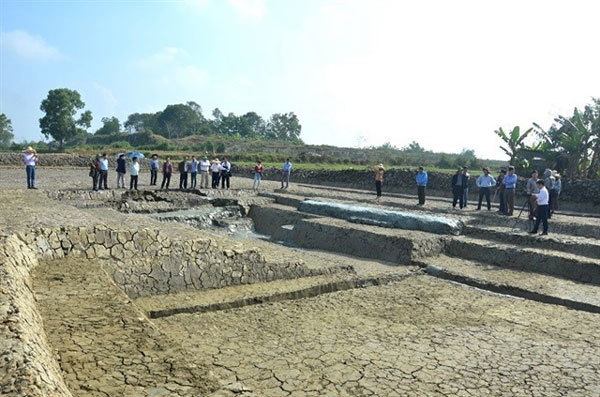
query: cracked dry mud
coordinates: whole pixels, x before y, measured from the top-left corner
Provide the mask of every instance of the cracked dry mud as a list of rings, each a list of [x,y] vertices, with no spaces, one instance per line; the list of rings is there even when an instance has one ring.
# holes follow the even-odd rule
[[[217,366],[217,375],[242,382],[263,396],[485,396],[591,396],[600,394],[600,343],[597,339],[597,315],[574,311],[489,293],[423,276],[415,276],[385,286],[339,292],[303,300],[249,307],[214,313],[184,314],[153,320],[161,329],[166,330],[190,352],[206,357]]]
[[[187,241],[195,236],[214,239],[216,246],[259,250],[267,263],[302,263],[308,269],[340,269],[324,275],[295,279],[266,280],[241,286],[225,285],[219,289],[150,296],[131,300],[109,275],[112,268],[127,264],[104,257],[102,261],[71,256],[41,262],[32,270],[31,283],[22,285],[33,290],[48,345],[70,393],[59,396],[400,396],[575,396],[579,397],[600,396],[600,315],[498,294],[435,278],[414,266],[395,266],[388,262],[321,251],[287,247],[262,240],[197,229],[178,223],[160,223],[145,214],[124,214],[91,197],[91,206],[75,206],[75,199],[51,200],[44,190],[88,188],[87,170],[65,169],[39,169],[40,191],[23,190],[23,169],[0,169],[0,235],[21,234],[34,228],[96,227],[162,230],[173,241]],[[558,291],[568,284],[573,297],[584,294],[596,305],[600,286],[519,271],[520,282],[512,282],[518,271],[495,266],[482,266],[488,251],[479,250],[475,261],[461,261],[460,256],[428,258],[426,262],[467,276],[549,293],[549,278]],[[385,285],[357,288],[310,297],[295,296],[293,292],[334,281],[363,277],[388,277]],[[369,205],[370,194],[293,185],[287,193]],[[231,301],[246,302],[233,310],[224,305],[213,311],[149,319],[150,310]],[[585,261],[598,264],[594,236],[585,234],[567,238],[578,255],[588,254]],[[553,221],[566,224],[565,231],[585,227],[588,234],[597,233],[598,221],[557,215]],[[481,228],[490,235],[506,232],[507,225],[493,225],[494,215],[481,213]],[[15,326],[2,316],[11,313],[0,290],[0,336]],[[412,210],[414,199],[386,197],[382,206]],[[292,292],[293,300],[260,304],[264,295]],[[429,200],[428,207],[417,211],[449,211],[447,202]],[[0,395],[14,396],[10,384],[0,375]],[[249,189],[253,181],[234,177],[232,186]],[[557,252],[565,245],[558,234],[550,237]],[[263,181],[263,188],[272,192],[280,183]],[[476,211],[468,211],[450,216],[470,219]],[[514,233],[506,244],[516,244],[521,237]],[[240,196],[253,194],[236,190],[231,193]],[[555,252],[553,260],[558,263],[563,255]],[[0,361],[12,353],[0,352]],[[478,246],[472,242],[465,250]]]

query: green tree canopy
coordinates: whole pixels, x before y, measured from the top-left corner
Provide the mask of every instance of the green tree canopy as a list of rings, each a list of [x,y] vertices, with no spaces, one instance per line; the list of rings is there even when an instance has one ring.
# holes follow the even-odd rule
[[[514,165],[518,160],[518,153],[524,146],[524,141],[527,137],[534,129],[531,128],[521,134],[520,126],[515,126],[508,134],[501,128],[494,131],[502,140],[505,144],[504,146],[500,146],[500,149],[504,151],[509,157],[510,164]]]
[[[300,141],[301,126],[297,117],[293,112],[280,114],[278,113],[273,114],[269,120],[266,127],[266,137],[270,139],[274,139],[287,141],[298,142]]]
[[[78,112],[83,109],[85,104],[81,99],[80,94],[75,90],[62,88],[49,91],[47,98],[42,101],[40,108],[46,114],[39,121],[42,134],[47,138],[52,137],[58,144],[61,149],[64,143],[79,134],[84,134],[86,129],[90,127],[92,116],[91,111],[88,110],[81,113],[79,119],[74,119]]]
[[[8,146],[14,138],[13,129],[11,120],[6,116],[3,112],[0,116],[0,146]]]
[[[96,132],[96,134],[101,135],[107,135],[114,134],[120,132],[120,122],[117,117],[104,117],[101,119],[103,126],[99,128]]]
[[[418,142],[414,141],[411,142],[411,143],[406,146],[402,147],[402,151],[414,153],[422,153],[426,152],[425,148],[422,147]]]

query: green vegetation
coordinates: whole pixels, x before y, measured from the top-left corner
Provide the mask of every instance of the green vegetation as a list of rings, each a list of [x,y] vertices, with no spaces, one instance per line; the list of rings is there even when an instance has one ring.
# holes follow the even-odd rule
[[[41,132],[47,138],[52,137],[57,143],[59,148],[62,149],[64,143],[86,132],[81,127],[89,128],[92,120],[92,115],[90,110],[82,112],[78,120],[73,119],[78,111],[83,109],[85,105],[77,91],[63,88],[49,91],[47,98],[42,101],[40,108],[46,115],[39,120]]]
[[[14,138],[12,124],[11,120],[3,113],[0,116],[0,146],[9,146],[13,138]]]

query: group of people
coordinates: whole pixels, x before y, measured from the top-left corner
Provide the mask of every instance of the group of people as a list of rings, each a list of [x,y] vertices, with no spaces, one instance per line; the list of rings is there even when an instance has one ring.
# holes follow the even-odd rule
[[[537,233],[541,222],[543,226],[542,234],[548,234],[548,220],[558,208],[558,201],[562,188],[561,175],[557,172],[546,168],[543,179],[538,179],[538,171],[533,171],[530,178],[527,182],[524,193],[527,198],[526,204],[529,208],[529,220],[535,220],[535,225],[530,233]],[[501,170],[497,178],[492,176],[488,167],[484,167],[480,176],[476,179],[475,183],[478,189],[478,202],[476,210],[481,210],[484,197],[487,205],[487,210],[491,212],[491,204],[498,194],[499,204],[498,214],[509,216],[513,216],[518,177],[513,165]],[[467,207],[469,188],[470,175],[467,167],[460,167],[451,179],[452,201],[452,206],[455,210],[458,203],[459,209]],[[426,188],[428,181],[428,174],[422,167],[418,167],[415,180],[417,186],[418,202],[421,206],[425,204]],[[382,195],[382,185],[384,173],[384,168],[382,164],[378,164],[375,168],[376,201],[379,201]],[[493,198],[491,191],[496,188]]]
[[[209,175],[211,181],[210,188],[217,189],[221,185],[221,189],[229,189],[232,172],[232,164],[224,157],[222,161],[217,158],[210,160],[206,154],[199,161],[196,156],[184,156],[182,161],[176,165],[180,175],[179,189],[209,188]],[[130,181],[129,189],[137,191],[140,166],[139,157],[132,157],[128,168],[126,154],[120,154],[117,159],[117,188],[125,188],[125,176],[129,167]],[[109,190],[108,183],[109,161],[106,152],[101,155],[97,155],[90,163],[89,175],[92,179],[92,190]],[[163,176],[160,189],[168,189],[174,169],[170,156],[161,164],[157,154],[153,154],[149,160],[150,172],[150,186],[157,186],[158,174],[161,170]],[[292,166],[288,157],[283,165],[282,169],[281,188],[288,188]],[[253,189],[258,190],[265,170],[260,159],[254,166],[254,178]],[[35,161],[33,159],[25,158],[26,163]],[[28,172],[28,188],[29,184],[29,167]],[[198,174],[200,181],[198,186]],[[31,184],[33,187],[33,176]],[[35,159],[37,163],[37,154]]]

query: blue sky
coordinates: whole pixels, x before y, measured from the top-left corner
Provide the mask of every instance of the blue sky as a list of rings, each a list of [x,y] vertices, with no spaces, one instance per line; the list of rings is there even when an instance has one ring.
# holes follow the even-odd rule
[[[600,8],[597,1],[506,1],[496,3],[466,0],[409,2],[390,0],[213,0],[163,1],[24,1],[0,0],[0,30],[2,42],[0,65],[0,111],[12,119],[17,141],[39,139],[40,103],[50,89],[64,87],[78,90],[94,116],[92,131],[98,128],[102,117],[116,115],[122,122],[132,112],[151,112],[163,109],[168,103],[199,102],[207,116],[217,106],[225,113],[255,111],[266,117],[275,112],[295,111],[303,126],[302,138],[307,142],[352,146],[390,142],[400,147],[415,139],[430,150],[455,152],[470,147],[483,157],[503,158],[493,131],[496,127],[529,126],[534,121],[547,126],[557,113],[571,113],[573,106],[584,106],[592,96],[600,96],[600,59],[596,26]]]

